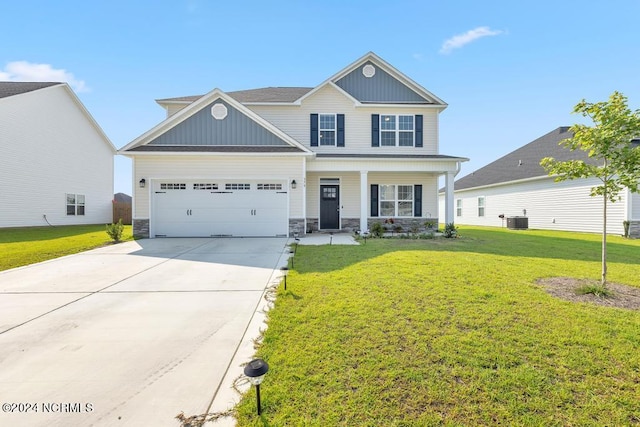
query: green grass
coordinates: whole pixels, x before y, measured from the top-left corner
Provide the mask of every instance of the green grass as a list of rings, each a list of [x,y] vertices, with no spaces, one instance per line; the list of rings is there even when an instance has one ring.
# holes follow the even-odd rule
[[[49,227],[0,228],[0,271],[30,264],[80,252],[109,244],[112,240],[107,236],[105,224],[98,225],[62,226]],[[125,226],[123,240],[132,240],[131,226]]]
[[[253,388],[237,407],[239,426],[465,426],[470,425],[559,426],[640,425],[640,312],[562,301],[551,296],[534,283],[538,278],[560,276],[600,278],[600,241],[598,235],[537,231],[512,231],[504,229],[460,227],[461,238],[426,240],[370,239],[364,246],[300,246],[288,278],[288,291],[280,290],[274,309],[268,313],[269,326],[257,355],[265,359],[271,368],[262,385],[263,416],[255,415],[255,396]],[[640,287],[640,241],[611,237],[609,248],[609,280]]]

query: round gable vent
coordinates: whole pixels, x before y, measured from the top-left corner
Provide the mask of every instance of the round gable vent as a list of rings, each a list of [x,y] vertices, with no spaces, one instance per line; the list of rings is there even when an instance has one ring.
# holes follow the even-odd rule
[[[370,78],[374,76],[376,71],[376,70],[374,66],[370,64],[368,64],[363,67],[362,72],[365,77]]]
[[[222,120],[227,117],[228,112],[227,108],[224,104],[220,103],[215,103],[211,109],[211,113],[213,117],[217,120]]]

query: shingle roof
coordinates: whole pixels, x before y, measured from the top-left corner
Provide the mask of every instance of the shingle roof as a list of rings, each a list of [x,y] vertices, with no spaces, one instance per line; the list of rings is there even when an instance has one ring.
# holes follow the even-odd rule
[[[62,84],[58,82],[10,82],[2,81],[0,84],[0,98],[4,98],[41,89],[47,87]]]
[[[261,102],[276,102],[289,103],[295,101],[309,92],[314,88],[307,87],[268,87],[262,88],[229,92],[226,93],[237,101],[242,103]],[[187,96],[172,98],[158,99],[157,102],[194,102],[205,95],[196,95],[194,96]]]
[[[454,190],[460,190],[543,176],[549,175],[540,165],[541,158],[552,157],[559,161],[576,160],[583,160],[587,162],[596,162],[588,156],[586,152],[579,150],[572,151],[558,143],[573,136],[568,127],[560,127],[535,140],[466,176],[454,182]]]

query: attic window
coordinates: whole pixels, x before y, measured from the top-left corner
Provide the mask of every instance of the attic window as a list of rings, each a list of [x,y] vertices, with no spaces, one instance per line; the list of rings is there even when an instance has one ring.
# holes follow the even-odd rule
[[[226,118],[228,113],[227,107],[224,104],[220,103],[215,103],[211,109],[211,113],[213,117],[217,120],[222,120]]]
[[[368,64],[363,67],[362,72],[365,77],[370,78],[374,76],[376,71],[376,70],[374,66],[370,64]]]

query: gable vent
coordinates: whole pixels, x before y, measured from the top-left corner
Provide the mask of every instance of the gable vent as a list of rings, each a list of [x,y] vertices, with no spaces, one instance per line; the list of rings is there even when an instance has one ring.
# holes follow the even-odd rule
[[[376,71],[376,70],[374,66],[370,64],[368,64],[363,67],[362,72],[365,77],[370,78],[374,76]]]
[[[228,112],[227,108],[224,104],[220,103],[215,103],[211,109],[211,113],[213,117],[217,120],[222,120],[227,117]]]

